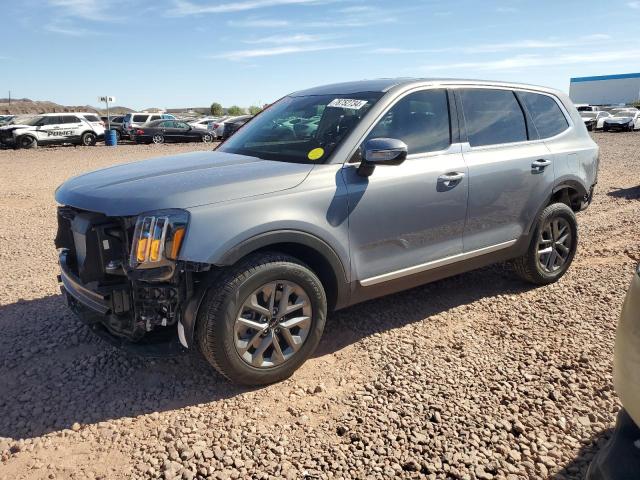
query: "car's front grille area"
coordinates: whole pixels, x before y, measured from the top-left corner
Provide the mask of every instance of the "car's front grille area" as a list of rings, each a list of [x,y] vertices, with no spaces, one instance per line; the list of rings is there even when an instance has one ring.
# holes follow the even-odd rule
[[[57,248],[67,250],[68,267],[85,284],[92,282],[98,282],[106,284],[121,280],[118,276],[118,272],[124,273],[122,269],[127,257],[127,242],[128,236],[123,223],[123,219],[108,217],[103,214],[83,211],[66,206],[58,207],[58,230],[55,242]]]

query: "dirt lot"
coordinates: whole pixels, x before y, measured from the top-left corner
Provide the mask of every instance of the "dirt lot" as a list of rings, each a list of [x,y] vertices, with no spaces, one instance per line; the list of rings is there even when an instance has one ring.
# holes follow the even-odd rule
[[[558,284],[536,289],[519,281],[507,266],[494,266],[354,307],[331,316],[319,351],[288,382],[252,391],[228,384],[195,355],[159,360],[142,359],[120,352],[96,339],[65,307],[56,282],[54,188],[71,175],[116,163],[210,147],[204,145],[44,148],[33,151],[0,150],[0,438],[0,479],[35,478],[292,478],[459,478],[463,479],[582,478],[592,454],[606,441],[619,406],[610,379],[615,324],[634,264],[640,259],[640,157],[640,134],[595,134],[601,149],[600,181],[592,207],[579,215],[580,249],[571,270]]]

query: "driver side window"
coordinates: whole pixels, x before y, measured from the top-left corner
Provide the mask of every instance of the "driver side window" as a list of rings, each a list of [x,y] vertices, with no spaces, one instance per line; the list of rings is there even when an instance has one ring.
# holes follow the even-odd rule
[[[433,152],[446,149],[451,143],[451,133],[447,92],[443,89],[432,89],[411,93],[400,100],[383,116],[367,137],[366,141],[375,138],[393,138],[401,140],[407,144],[409,154]]]

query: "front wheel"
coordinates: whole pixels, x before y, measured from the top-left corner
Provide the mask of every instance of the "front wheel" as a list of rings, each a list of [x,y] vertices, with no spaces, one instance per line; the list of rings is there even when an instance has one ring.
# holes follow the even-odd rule
[[[26,149],[36,148],[37,146],[37,140],[33,137],[28,135],[24,135],[26,136],[19,137],[17,141],[17,144],[19,148]]]
[[[523,279],[531,283],[539,285],[546,285],[557,281],[564,275],[572,262],[577,249],[578,239],[577,221],[574,213],[570,207],[562,203],[555,203],[546,207],[538,217],[535,229],[528,251],[521,257],[514,260],[513,265],[516,272]]]
[[[308,359],[318,345],[325,325],[327,306],[326,296],[320,280],[306,265],[292,257],[277,253],[262,253],[251,256],[219,277],[217,281],[209,290],[198,312],[196,336],[200,351],[211,365],[232,382],[248,385],[262,385],[277,382],[287,378]]]
[[[165,139],[163,135],[159,134],[155,134],[152,138],[152,142],[155,144],[161,144],[165,142]]]

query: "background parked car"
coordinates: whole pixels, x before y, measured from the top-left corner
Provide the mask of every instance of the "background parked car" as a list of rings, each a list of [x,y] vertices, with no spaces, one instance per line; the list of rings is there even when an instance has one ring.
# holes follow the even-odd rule
[[[640,112],[636,111],[623,110],[614,113],[612,117],[605,118],[603,125],[603,131],[633,131],[640,128]]]
[[[206,118],[196,119],[188,122],[188,124],[195,128],[207,130],[213,130],[213,124],[221,121],[224,117],[204,117]]]
[[[12,121],[15,117],[14,115],[1,115],[0,118],[0,126],[6,125]]]
[[[587,105],[579,105],[575,107],[577,108],[578,112],[594,112],[601,111],[601,108],[597,106]]]
[[[184,122],[173,120],[157,120],[146,124],[133,130],[132,139],[137,143],[154,143],[159,144],[167,142],[196,142],[198,141],[208,143],[213,142],[214,136],[212,132],[206,130],[193,128]]]
[[[167,119],[174,120],[175,116],[171,114],[166,114],[143,112],[138,113],[129,113],[124,116],[123,125],[122,127],[123,131],[129,135],[131,135],[131,130],[141,126],[146,123],[162,119]]]
[[[605,119],[612,117],[608,112],[602,111],[597,111],[593,112],[589,111],[580,111],[580,115],[589,131],[602,129],[604,124]]]
[[[237,117],[233,120],[224,122],[221,138],[224,141],[236,132],[240,128],[250,120],[254,117],[251,115],[247,115],[243,116]]]
[[[245,117],[246,115],[241,116],[230,116],[224,117],[220,120],[216,122],[212,125],[212,130],[218,139],[222,138],[224,130],[224,124],[227,122],[231,122],[241,117]]]

